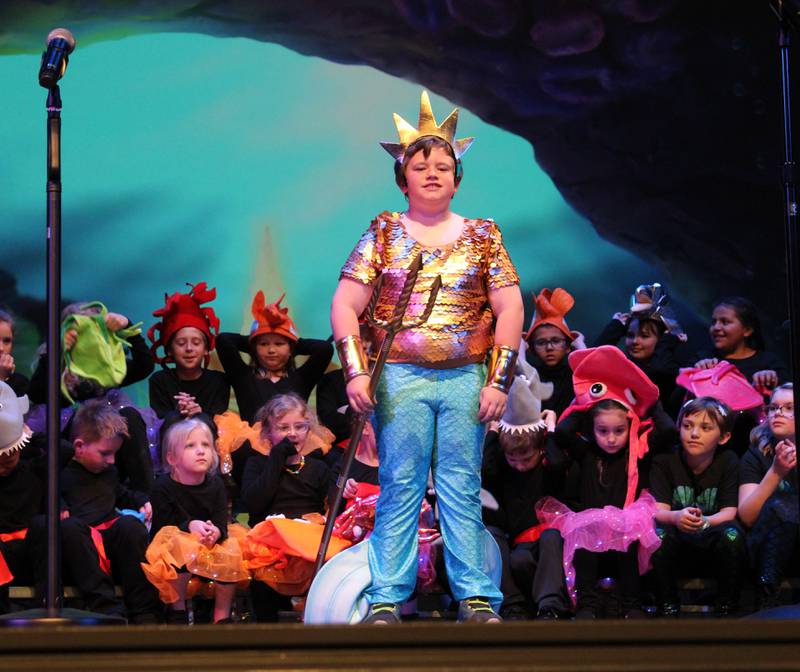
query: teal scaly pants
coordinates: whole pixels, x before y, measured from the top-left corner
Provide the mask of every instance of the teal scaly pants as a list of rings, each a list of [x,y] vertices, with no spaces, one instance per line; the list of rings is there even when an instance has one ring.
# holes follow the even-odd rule
[[[373,584],[366,591],[369,602],[403,603],[411,596],[416,584],[418,549],[417,531],[420,509],[431,468],[436,489],[447,576],[455,599],[462,600],[474,596],[485,596],[498,609],[503,596],[483,570],[484,529],[479,498],[483,429],[477,418],[480,391],[485,381],[485,367],[479,363],[451,369],[432,369],[410,364],[387,364],[376,392],[375,425],[379,458],[380,495],[376,508],[375,528],[369,540],[368,557]]]

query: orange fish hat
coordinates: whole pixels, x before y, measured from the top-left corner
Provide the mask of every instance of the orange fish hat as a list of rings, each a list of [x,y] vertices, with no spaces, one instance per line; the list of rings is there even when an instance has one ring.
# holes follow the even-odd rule
[[[250,343],[258,336],[265,334],[277,334],[283,336],[293,343],[299,341],[299,333],[296,326],[288,314],[288,307],[281,308],[280,304],[285,296],[284,292],[276,302],[266,305],[265,295],[260,289],[253,299],[251,311],[254,319],[249,336]]]
[[[529,340],[534,331],[541,325],[550,325],[560,330],[567,338],[570,343],[575,337],[565,322],[564,317],[574,305],[574,297],[562,288],[557,288],[551,291],[549,288],[545,288],[537,295],[533,292],[534,306],[534,315],[531,326],[525,335],[525,341]]]
[[[560,420],[575,411],[586,411],[602,400],[613,400],[625,406],[630,421],[628,475],[628,485],[625,503],[626,507],[634,501],[638,483],[638,460],[649,451],[647,436],[654,426],[651,418],[644,419],[645,414],[659,398],[659,389],[640,368],[632,362],[615,346],[605,345],[570,353],[568,361],[573,371],[573,384],[575,399],[562,415]]]
[[[171,339],[177,331],[185,327],[195,327],[205,335],[209,352],[214,349],[216,336],[219,332],[220,322],[212,307],[201,305],[214,300],[216,296],[216,288],[208,289],[204,281],[193,286],[187,283],[192,288],[189,293],[176,292],[170,296],[165,295],[165,306],[153,312],[154,316],[162,319],[148,329],[147,336],[152,343],[151,352],[156,362],[163,364],[173,360],[167,351]],[[165,357],[159,357],[156,352],[160,346],[164,349]],[[209,361],[209,354],[205,355],[205,366]]]

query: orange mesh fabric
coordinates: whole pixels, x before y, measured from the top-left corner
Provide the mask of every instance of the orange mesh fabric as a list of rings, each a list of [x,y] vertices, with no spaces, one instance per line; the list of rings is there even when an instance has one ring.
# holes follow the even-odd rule
[[[242,553],[245,567],[252,572],[253,578],[265,582],[278,592],[285,595],[299,595],[305,593],[311,584],[313,569],[322,535],[323,525],[299,519],[272,517],[258,524],[251,530],[242,542]],[[350,541],[332,535],[326,555],[327,560],[351,545]]]
[[[146,577],[158,589],[160,598],[164,603],[169,604],[176,602],[180,598],[173,585],[179,571],[185,567],[189,573],[213,580],[232,583],[248,579],[249,574],[242,561],[241,541],[247,534],[246,528],[237,524],[230,524],[228,528],[228,539],[209,548],[200,543],[194,534],[184,532],[173,526],[164,526],[156,535],[146,551],[146,561],[141,565]]]

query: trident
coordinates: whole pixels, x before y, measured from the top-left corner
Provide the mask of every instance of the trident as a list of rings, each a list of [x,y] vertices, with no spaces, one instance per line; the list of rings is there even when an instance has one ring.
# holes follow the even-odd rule
[[[370,372],[369,397],[373,399],[379,379],[396,334],[403,330],[420,326],[428,320],[433,309],[441,284],[441,276],[437,276],[433,283],[425,309],[416,321],[404,324],[403,319],[420,271],[422,267],[422,252],[416,256],[408,268],[403,287],[390,320],[377,320],[374,313],[383,283],[383,274],[378,278],[366,310],[366,320],[372,326],[385,330],[385,335],[376,359]],[[345,460],[337,481],[337,489],[334,501],[330,503],[329,512],[318,551],[313,575],[318,573],[324,563],[335,522],[335,514],[341,503],[344,489],[365,425],[369,418],[369,413],[360,413],[356,417],[345,455]]]

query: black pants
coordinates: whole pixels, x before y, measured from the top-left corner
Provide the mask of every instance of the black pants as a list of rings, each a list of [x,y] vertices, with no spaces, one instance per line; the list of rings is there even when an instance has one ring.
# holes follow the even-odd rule
[[[144,561],[149,539],[147,528],[134,516],[121,516],[115,524],[101,533],[106,554],[111,564],[112,577],[105,573],[100,567],[98,553],[92,540],[90,527],[79,518],[68,518],[61,523],[62,542],[65,576],[72,580],[82,595],[88,609],[101,613],[125,617],[134,622],[158,616],[163,612],[156,589],[146,578],[139,564]],[[115,581],[119,581],[124,591],[124,602],[115,595]]]
[[[772,590],[778,589],[795,554],[795,548],[798,537],[798,524],[791,522],[781,522],[776,519],[762,529],[754,530],[752,542],[749,546],[758,584],[766,586]],[[759,534],[758,540],[755,533]]]
[[[46,577],[46,528],[44,516],[35,516],[30,522],[25,539],[0,542],[0,552],[14,578],[11,582],[0,587],[0,614],[10,613],[9,589],[11,585],[35,585],[37,599],[41,599],[44,594],[44,584]]]
[[[747,552],[744,532],[736,522],[731,521],[697,533],[685,533],[670,525],[659,525],[656,531],[663,542],[652,558],[657,597],[660,603],[679,604],[677,580],[681,574],[695,574],[710,569],[718,584],[716,606],[735,610],[738,606],[741,588],[741,583],[746,565]]]
[[[597,584],[600,578],[612,577],[617,580],[620,602],[620,616],[624,616],[629,611],[640,608],[641,592],[641,584],[638,566],[638,543],[633,543],[626,552],[611,551],[596,553],[583,549],[576,549],[573,561],[575,572],[575,586],[577,593],[577,610],[587,609],[597,613],[601,605],[601,595]]]
[[[551,608],[561,611],[569,611],[571,607],[567,593],[563,565],[563,540],[558,530],[544,530],[537,542],[523,542],[514,546],[510,554],[511,573],[526,599],[536,604],[538,609]]]
[[[256,621],[260,623],[278,621],[279,611],[291,610],[292,607],[290,598],[279,593],[265,583],[254,579],[250,584],[250,590]]]

